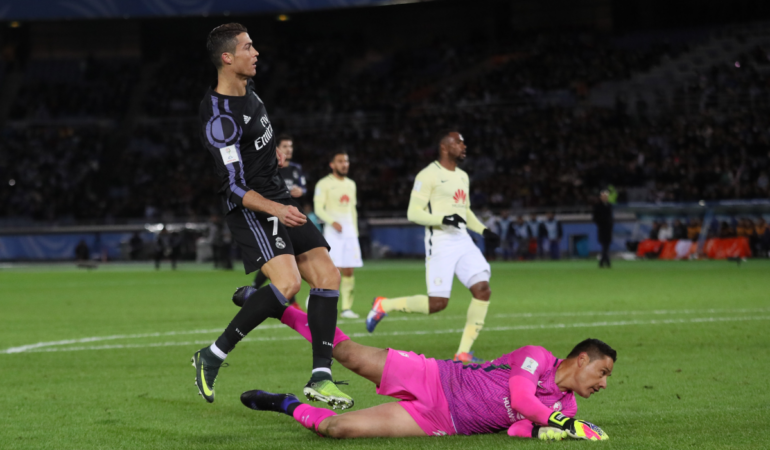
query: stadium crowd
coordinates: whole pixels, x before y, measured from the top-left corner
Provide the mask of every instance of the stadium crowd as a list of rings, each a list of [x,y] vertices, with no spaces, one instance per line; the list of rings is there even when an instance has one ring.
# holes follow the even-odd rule
[[[710,94],[737,91],[752,95],[755,100],[717,109],[708,101],[694,113],[684,114],[677,110],[655,117],[632,117],[622,109],[593,108],[580,101],[589,87],[604,80],[624,78],[683,48],[654,44],[641,48],[616,48],[589,34],[555,35],[541,33],[508,40],[491,47],[473,41],[460,45],[439,44],[387,51],[352,42],[329,41],[264,44],[256,81],[271,114],[274,130],[295,136],[295,161],[303,164],[311,185],[328,171],[324,156],[333,149],[344,148],[351,154],[351,177],[358,182],[361,211],[405,211],[415,174],[435,157],[434,133],[446,127],[458,127],[470,147],[465,168],[473,178],[471,197],[473,206],[500,209],[590,205],[599,189],[613,184],[621,201],[692,201],[729,198],[765,198],[770,196],[770,104],[767,93],[770,76],[745,67],[717,67],[680,90],[701,92],[707,100]],[[200,99],[214,71],[201,54],[172,52],[157,65],[142,104],[141,118],[132,129],[56,124],[4,128],[0,145],[0,176],[14,184],[0,192],[0,215],[49,220],[53,218],[207,218],[217,204],[214,193],[217,183],[207,153],[200,148],[195,117]],[[135,63],[88,61],[42,76],[36,64],[27,69],[35,75],[25,82],[11,116],[16,119],[76,117],[121,118],[124,114],[140,69]],[[81,97],[67,89],[55,89],[61,84],[92,87]],[[571,100],[555,105],[544,100],[557,90]],[[761,49],[751,57],[761,59]]]

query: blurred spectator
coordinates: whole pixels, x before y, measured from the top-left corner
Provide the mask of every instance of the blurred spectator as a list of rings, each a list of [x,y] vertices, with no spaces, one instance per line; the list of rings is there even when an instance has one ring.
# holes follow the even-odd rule
[[[754,256],[761,257],[770,257],[770,230],[764,218],[759,217],[755,226],[756,243],[754,249]]]
[[[90,258],[90,250],[88,246],[85,241],[81,239],[75,248],[75,256],[77,261],[80,262],[88,261]]]
[[[511,258],[514,245],[515,238],[514,234],[510,232],[511,225],[513,222],[510,216],[510,211],[504,210],[500,213],[500,217],[496,223],[494,230],[500,237],[500,246],[501,254],[504,260],[508,260]]]
[[[658,233],[658,241],[665,242],[673,238],[673,231],[666,221],[663,221],[660,226]]]
[[[528,252],[531,258],[535,258],[537,256],[542,257],[542,246],[540,241],[542,236],[541,229],[541,223],[537,218],[536,214],[531,214],[528,222],[527,223],[527,227],[529,239]]]
[[[139,232],[134,232],[132,236],[129,241],[129,256],[131,260],[138,260],[141,256],[144,244]]]
[[[700,236],[701,232],[701,219],[697,218],[692,218],[689,223],[687,230],[687,239],[694,241],[698,240]]]
[[[660,231],[662,227],[660,222],[656,220],[654,220],[652,224],[652,225],[648,238],[652,240],[658,240],[659,238]]]
[[[563,235],[562,224],[555,217],[555,212],[549,212],[546,219],[542,224],[542,229],[545,233],[545,241],[548,245],[548,251],[552,260],[556,260],[560,258],[560,242]]]
[[[515,254],[517,255],[518,259],[523,260],[528,258],[529,254],[529,243],[530,237],[529,232],[529,228],[522,215],[518,215],[515,223],[510,224],[509,233],[515,238],[516,246]]]
[[[680,240],[687,239],[688,235],[688,230],[686,226],[682,222],[680,219],[675,219],[673,224],[672,231],[673,234],[672,237],[673,240]]]

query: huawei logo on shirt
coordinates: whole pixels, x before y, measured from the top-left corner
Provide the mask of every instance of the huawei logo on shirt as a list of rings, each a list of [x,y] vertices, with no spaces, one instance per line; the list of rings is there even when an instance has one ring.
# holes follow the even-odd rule
[[[340,199],[340,203],[343,204],[349,204],[350,200],[349,196],[345,194]]]
[[[453,197],[455,203],[465,203],[467,198],[466,194],[462,189],[458,189],[455,193]]]

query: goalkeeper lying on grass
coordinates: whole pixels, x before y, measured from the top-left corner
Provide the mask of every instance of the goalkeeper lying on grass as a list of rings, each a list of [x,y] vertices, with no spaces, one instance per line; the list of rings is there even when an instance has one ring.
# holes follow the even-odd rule
[[[411,352],[370,347],[352,341],[338,328],[335,333],[333,356],[340,364],[376,384],[377,393],[402,400],[337,415],[332,411],[301,403],[293,394],[276,394],[258,390],[242,393],[241,402],[253,410],[281,412],[291,416],[305,427],[323,436],[338,438],[431,436],[492,433],[506,430],[510,436],[558,440],[568,437],[579,439],[604,440],[609,438],[598,426],[573,418],[577,411],[574,393],[586,398],[605,387],[616,359],[616,351],[600,340],[588,339],[578,344],[564,360],[557,359],[545,348],[534,346],[522,347],[491,362],[467,365],[447,360],[436,360]],[[280,320],[310,340],[306,313],[288,307]]]

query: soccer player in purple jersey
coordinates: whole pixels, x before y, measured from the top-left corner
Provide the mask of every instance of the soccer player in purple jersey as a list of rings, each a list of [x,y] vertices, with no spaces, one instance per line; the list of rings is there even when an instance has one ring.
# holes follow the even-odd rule
[[[505,429],[510,436],[548,440],[560,440],[566,437],[593,440],[605,440],[609,437],[598,427],[588,422],[574,419],[577,409],[575,394],[585,398],[605,388],[617,357],[616,351],[598,339],[587,339],[577,345],[565,359],[558,359],[542,346],[525,346],[487,363],[466,365],[448,360],[438,360],[406,351],[368,347],[352,341],[338,328],[335,333],[333,356],[340,364],[376,384],[378,394],[402,400],[338,415],[332,411],[301,403],[293,394],[276,394],[258,390],[242,393],[241,402],[253,410],[281,412],[291,416],[305,427],[323,436],[338,438],[432,436],[496,433]],[[280,320],[307,339],[311,340],[306,313],[288,308]]]

